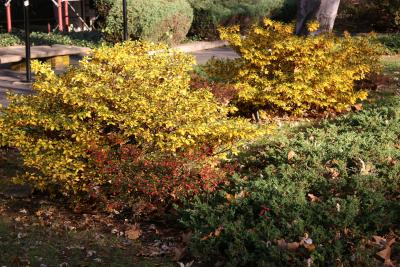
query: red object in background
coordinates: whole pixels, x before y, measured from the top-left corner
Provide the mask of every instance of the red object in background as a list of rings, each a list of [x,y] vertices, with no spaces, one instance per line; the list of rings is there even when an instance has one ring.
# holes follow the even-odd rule
[[[9,1],[7,5],[6,6],[7,25],[7,32],[9,32],[9,34],[12,30],[12,26],[11,9],[11,4]]]
[[[63,25],[62,10],[62,0],[58,0],[58,25],[59,31],[61,31],[62,33],[63,29]]]
[[[69,19],[68,4],[68,0],[64,0],[64,6],[65,18],[65,22],[66,30],[69,31]]]

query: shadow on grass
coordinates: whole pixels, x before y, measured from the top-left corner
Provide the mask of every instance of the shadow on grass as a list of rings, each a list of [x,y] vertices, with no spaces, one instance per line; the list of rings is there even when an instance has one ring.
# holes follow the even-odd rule
[[[79,231],[65,231],[57,230],[47,227],[37,226],[35,223],[27,226],[25,221],[25,215],[12,219],[0,216],[0,264],[3,266],[41,266],[41,264],[48,266],[144,266],[173,266],[165,260],[159,258],[155,259],[148,259],[138,258],[137,255],[140,244],[121,243],[118,237],[109,235],[100,234],[93,230]]]
[[[122,266],[176,266],[166,257],[153,257],[147,258],[139,255],[144,245],[139,241],[132,241],[122,236],[116,235],[114,229],[123,230],[124,224],[113,225],[113,219],[102,215],[75,214],[60,203],[52,200],[46,195],[32,194],[29,186],[20,186],[12,184],[12,178],[23,173],[22,161],[15,150],[2,148],[0,152],[0,266]]]

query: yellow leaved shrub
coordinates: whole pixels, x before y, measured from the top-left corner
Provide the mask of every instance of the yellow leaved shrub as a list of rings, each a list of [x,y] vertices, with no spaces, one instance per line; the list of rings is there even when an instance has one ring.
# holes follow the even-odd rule
[[[254,109],[264,109],[270,112],[282,112],[297,115],[306,115],[310,113],[329,111],[341,112],[346,110],[357,101],[365,99],[367,95],[366,91],[354,89],[354,83],[365,78],[370,74],[380,70],[379,58],[383,50],[372,41],[373,36],[355,37],[346,34],[342,37],[336,37],[332,35],[323,35],[304,37],[294,36],[293,24],[286,24],[265,19],[262,25],[254,25],[245,37],[241,36],[239,25],[220,29],[221,38],[228,41],[233,48],[242,56],[238,59],[225,61],[214,59],[204,68],[208,75],[216,80],[234,84],[240,92],[236,101],[238,106],[250,106]],[[311,24],[311,28],[315,26]]]
[[[78,66],[70,68],[65,74],[56,75],[48,65],[35,62],[32,67],[36,73],[36,81],[33,85],[34,95],[11,95],[9,106],[1,110],[2,130],[2,143],[17,148],[23,157],[28,172],[24,177],[37,188],[61,193],[68,195],[90,191],[94,187],[108,183],[110,178],[105,172],[100,172],[91,158],[91,151],[110,151],[119,146],[129,146],[139,150],[144,160],[153,161],[159,158],[170,158],[177,154],[192,153],[205,147],[211,147],[213,152],[209,157],[214,159],[238,146],[242,140],[258,136],[265,132],[259,126],[253,125],[244,119],[227,117],[229,113],[234,111],[233,107],[220,105],[208,90],[190,90],[190,73],[194,61],[191,56],[171,50],[167,46],[143,42],[128,42],[112,47],[104,47],[94,50],[90,57],[83,59]]]

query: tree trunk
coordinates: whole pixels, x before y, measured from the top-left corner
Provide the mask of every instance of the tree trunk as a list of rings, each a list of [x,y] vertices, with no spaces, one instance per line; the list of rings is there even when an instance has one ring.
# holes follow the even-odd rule
[[[296,26],[295,35],[308,35],[307,24],[310,20],[315,19],[319,22],[320,26],[318,30],[314,34],[318,34],[332,31],[337,14],[340,2],[340,0],[298,0],[298,5]]]

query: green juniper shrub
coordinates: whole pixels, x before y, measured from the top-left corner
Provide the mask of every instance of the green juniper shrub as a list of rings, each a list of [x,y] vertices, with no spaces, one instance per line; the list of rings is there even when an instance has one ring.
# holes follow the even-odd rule
[[[231,178],[229,184],[220,187],[219,191],[204,197],[199,197],[184,209],[182,223],[194,232],[190,249],[192,254],[213,263],[219,262],[231,266],[306,266],[307,261],[312,261],[314,266],[381,266],[382,262],[376,260],[372,257],[383,248],[368,245],[371,236],[399,235],[400,205],[398,199],[400,192],[400,97],[393,96],[387,103],[378,103],[360,112],[342,117],[333,122],[325,121],[316,127],[306,128],[298,132],[283,133],[249,148],[233,160],[240,166],[239,172]],[[398,251],[398,243],[391,248]]]

